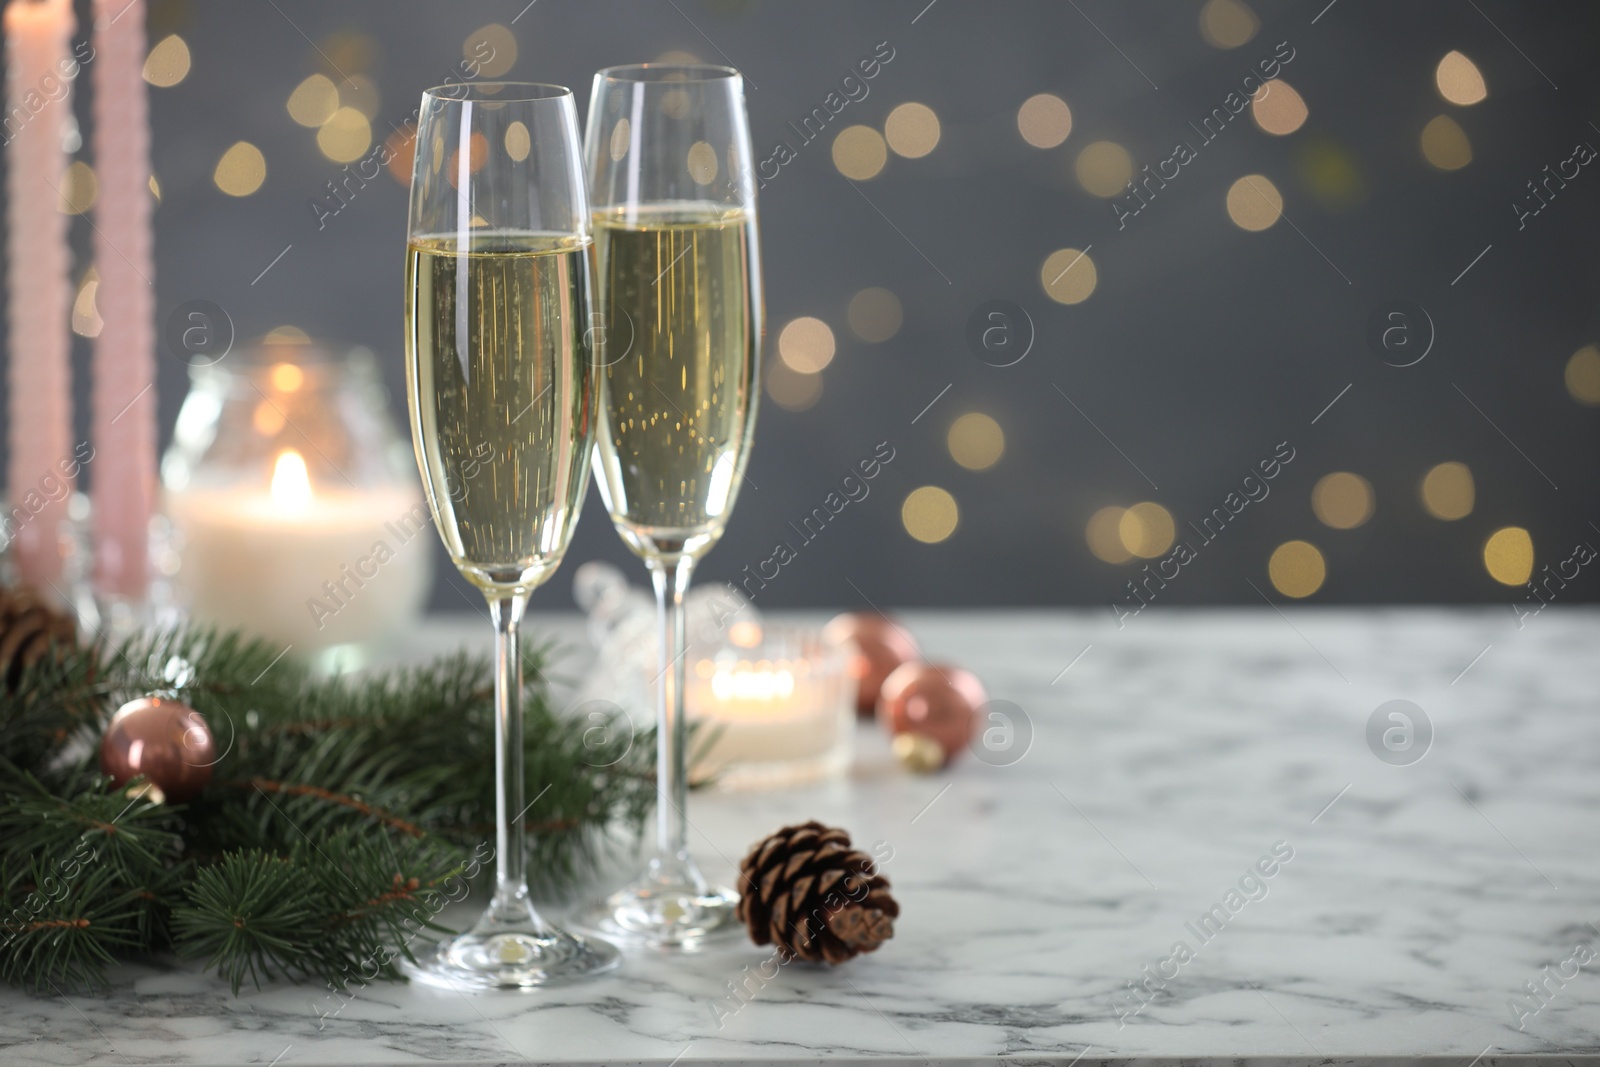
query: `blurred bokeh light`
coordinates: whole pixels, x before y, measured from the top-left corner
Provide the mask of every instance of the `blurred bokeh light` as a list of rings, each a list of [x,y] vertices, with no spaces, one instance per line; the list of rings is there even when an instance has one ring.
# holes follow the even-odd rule
[[[1483,562],[1486,570],[1495,581],[1508,586],[1520,586],[1528,581],[1534,566],[1534,550],[1531,536],[1524,527],[1510,526],[1495,531],[1485,543],[1482,552]]]
[[[1471,514],[1475,503],[1476,492],[1472,472],[1466,464],[1455,461],[1447,461],[1432,467],[1423,478],[1420,488],[1420,494],[1425,510],[1434,517],[1446,521],[1459,520]]]
[[[959,521],[959,510],[954,497],[943,488],[930,485],[918,488],[906,497],[901,510],[902,522],[907,533],[917,541],[929,544],[945,541],[955,532]]]
[[[1069,105],[1057,95],[1046,93],[1040,93],[1028,98],[1019,108],[1016,121],[1019,132],[1027,143],[1037,148],[1053,148],[1064,142],[1070,134],[1072,127],[1072,115]]]
[[[1276,590],[1286,596],[1297,599],[1308,597],[1317,592],[1323,585],[1327,575],[1325,560],[1320,550],[1305,540],[1291,540],[1280,545],[1273,551],[1268,564],[1269,579]]]

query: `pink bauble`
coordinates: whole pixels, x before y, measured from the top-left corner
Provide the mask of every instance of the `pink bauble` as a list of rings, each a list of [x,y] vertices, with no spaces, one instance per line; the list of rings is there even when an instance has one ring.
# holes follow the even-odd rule
[[[878,720],[894,735],[913,733],[928,737],[938,743],[948,763],[967,747],[977,725],[977,709],[988,701],[982,684],[971,673],[948,664],[906,663],[892,671],[883,683],[877,707]]]
[[[140,774],[160,789],[165,801],[179,803],[192,799],[210,782],[217,755],[211,732],[203,717],[185,704],[159,697],[146,697],[127,702],[115,713],[107,727],[101,743],[101,768],[119,787]]]

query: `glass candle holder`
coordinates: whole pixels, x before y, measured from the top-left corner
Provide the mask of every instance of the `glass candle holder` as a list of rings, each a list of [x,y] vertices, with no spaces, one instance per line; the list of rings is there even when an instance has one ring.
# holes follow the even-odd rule
[[[175,582],[193,620],[248,632],[293,649],[294,653],[357,667],[368,645],[416,621],[429,588],[434,535],[409,449],[394,431],[372,353],[359,347],[340,356],[309,340],[271,338],[213,365],[191,367],[191,387],[178,417],[174,439],[162,463],[164,503],[182,554]]]
[[[852,684],[843,656],[815,631],[738,621],[730,627],[727,643],[709,655],[690,659],[686,689],[687,713],[695,733],[691,743],[692,777],[712,777],[718,788],[732,790],[784,788],[843,773],[852,758],[855,721]]]

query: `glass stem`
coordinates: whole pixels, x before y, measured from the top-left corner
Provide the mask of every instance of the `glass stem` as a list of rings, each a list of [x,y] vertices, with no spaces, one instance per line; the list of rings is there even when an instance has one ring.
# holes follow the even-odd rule
[[[657,850],[665,857],[687,856],[687,734],[684,697],[686,648],[684,600],[695,563],[688,555],[674,560],[653,562],[650,568],[657,601],[662,671],[659,678],[657,756]]]
[[[523,686],[519,631],[528,599],[526,594],[489,597],[489,608],[495,628],[496,770],[497,853],[495,894],[492,908],[507,918],[526,918],[528,893],[525,872],[525,836],[520,826],[524,808]]]

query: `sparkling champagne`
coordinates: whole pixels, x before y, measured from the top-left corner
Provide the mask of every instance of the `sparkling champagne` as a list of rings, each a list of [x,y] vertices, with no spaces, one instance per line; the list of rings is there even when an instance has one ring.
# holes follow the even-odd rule
[[[702,554],[720,537],[743,479],[756,414],[760,309],[753,297],[753,220],[745,212],[706,205],[670,204],[612,210],[594,217],[600,322],[604,324],[597,447],[601,490],[614,524],[633,551],[645,558]]]
[[[576,523],[587,483],[594,404],[591,347],[589,242],[584,238],[531,234],[487,235],[461,253],[454,236],[412,239],[407,255],[407,322],[408,382],[413,435],[431,506],[451,558],[467,579],[484,589],[533,588],[559,565]]]

